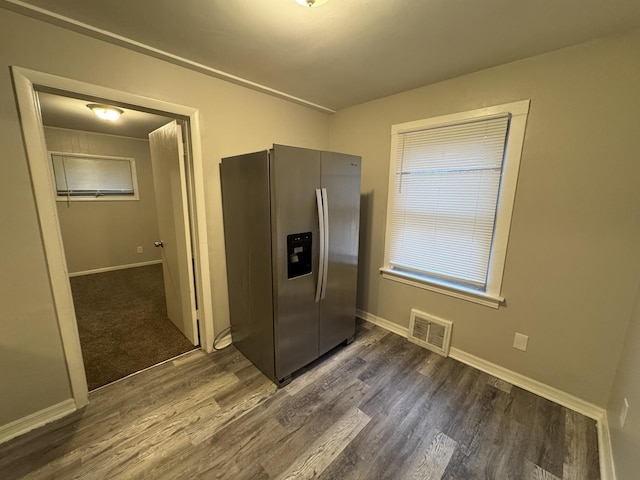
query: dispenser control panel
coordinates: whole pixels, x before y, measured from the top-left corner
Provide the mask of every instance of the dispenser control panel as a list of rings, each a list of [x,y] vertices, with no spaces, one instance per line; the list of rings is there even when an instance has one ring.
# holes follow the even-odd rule
[[[312,273],[312,232],[306,232],[293,234],[287,236],[287,254],[288,252],[287,267],[288,279],[294,278]]]

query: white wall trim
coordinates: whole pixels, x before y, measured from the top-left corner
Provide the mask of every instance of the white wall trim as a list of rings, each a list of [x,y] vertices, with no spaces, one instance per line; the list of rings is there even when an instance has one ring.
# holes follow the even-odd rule
[[[595,420],[600,420],[605,412],[604,409],[560,390],[525,376],[453,347],[450,348],[450,357],[474,368],[489,374],[577,412]],[[356,315],[361,318],[404,337],[408,337],[408,329],[382,318],[361,310],[357,310]]]
[[[216,286],[212,284],[209,254],[209,245],[207,229],[205,198],[206,189],[205,185],[204,164],[202,151],[199,114],[199,110],[194,110],[189,116],[191,154],[189,158],[193,173],[192,178],[194,219],[192,232],[194,240],[193,245],[193,253],[196,259],[195,266],[197,287],[199,291],[200,298],[198,314],[198,319],[200,323],[200,345],[208,353],[213,352],[213,342],[216,334],[214,327],[213,290]]]
[[[609,427],[605,409],[560,390],[480,358],[453,347],[450,350],[450,357],[476,369],[482,371],[576,412],[595,420],[597,424],[599,457],[601,480],[616,480]],[[404,327],[360,309],[356,309],[356,316],[371,323],[404,337],[408,337],[408,328]]]
[[[408,327],[403,327],[395,323],[367,312],[357,308],[356,312],[356,316],[362,319],[379,326],[383,328],[399,335],[406,338],[408,337]]]
[[[616,480],[617,478],[615,470],[615,465],[613,455],[611,438],[609,424],[606,409],[597,423],[598,435],[598,446],[600,461],[600,466],[601,480]]]
[[[76,319],[58,216],[52,176],[49,166],[48,156],[37,96],[33,86],[34,76],[28,71],[12,67],[12,73],[21,126],[42,239],[49,275],[49,281],[61,336],[63,350],[67,367],[72,395],[78,408],[85,406],[88,402],[88,391]]]
[[[0,444],[8,441],[14,438],[59,419],[77,410],[76,405],[73,399],[69,399],[56,404],[0,427]]]
[[[70,151],[48,150],[48,160],[51,161],[50,166],[56,187],[56,201],[65,203],[81,201],[85,202],[124,201],[140,201],[137,174],[136,161],[134,157],[128,157],[109,155],[82,153],[78,153]],[[70,196],[65,194],[61,194],[57,192],[58,179],[56,175],[56,170],[54,166],[54,156],[62,156],[64,161],[65,157],[80,159],[128,161],[133,189],[133,195],[110,195],[98,196],[94,194],[91,196]],[[66,170],[64,176],[66,184]]]
[[[208,66],[114,33],[71,18],[19,0],[3,0],[5,8],[56,25],[120,46],[193,70],[213,77],[299,104],[326,113],[332,114],[336,111],[314,103],[246,79]]]
[[[380,270],[385,278],[497,309],[505,301],[501,293],[504,268],[519,169],[530,102],[530,99],[445,115],[399,124],[391,125],[391,141],[388,184],[388,190],[384,252],[384,262]],[[490,248],[490,259],[487,272],[485,292],[477,292],[450,282],[423,278],[421,276],[399,271],[391,263],[391,243],[394,216],[392,206],[397,196],[395,182],[398,163],[401,159],[397,155],[401,134],[437,127],[450,126],[487,118],[510,115],[508,127],[508,138],[505,144],[504,158],[495,214],[494,235]]]
[[[215,334],[213,323],[212,285],[210,277],[208,240],[205,207],[204,166],[202,155],[199,112],[196,108],[147,97],[59,76],[11,65],[11,70],[27,157],[46,257],[50,281],[73,397],[79,409],[88,404],[88,391],[68,273],[55,200],[55,194],[48,159],[43,127],[34,85],[72,92],[91,97],[115,101],[157,111],[165,112],[171,116],[188,117],[191,136],[194,200],[194,215],[193,230],[197,269],[196,279],[200,287],[199,317],[200,323],[200,343],[203,349],[210,353]]]
[[[385,267],[381,267],[379,270],[383,278],[419,288],[439,293],[493,308],[497,310],[504,301],[504,297],[495,297],[479,292],[475,292],[463,287],[448,284],[444,282],[440,283],[430,279],[425,278],[423,279],[408,272],[404,272]]]
[[[156,264],[160,264],[163,262],[161,258],[157,260],[154,260],[130,264],[113,266],[94,269],[82,271],[74,272],[69,272],[69,277],[74,277],[94,274],[107,272],[127,269],[147,266]]]
[[[572,395],[538,381],[520,374],[463,351],[452,347],[449,352],[451,357],[465,364],[533,393],[595,420],[599,420],[604,412],[604,409]]]

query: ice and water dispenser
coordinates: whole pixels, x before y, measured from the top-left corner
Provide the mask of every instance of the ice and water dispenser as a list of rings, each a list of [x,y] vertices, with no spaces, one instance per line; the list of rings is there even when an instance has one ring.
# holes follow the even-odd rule
[[[312,272],[312,232],[306,232],[293,234],[287,236],[287,247],[288,259],[287,263],[288,269],[288,279],[290,279],[309,274]]]

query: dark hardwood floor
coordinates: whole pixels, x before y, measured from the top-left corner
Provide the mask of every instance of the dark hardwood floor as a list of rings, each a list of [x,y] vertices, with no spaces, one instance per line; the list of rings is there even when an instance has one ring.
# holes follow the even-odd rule
[[[457,479],[600,479],[595,421],[456,361],[431,353],[369,323],[360,323],[354,344],[331,351],[280,391],[233,347],[209,355],[196,351],[90,393],[90,404],[84,410],[0,446],[0,478],[172,479],[187,478],[224,479]]]

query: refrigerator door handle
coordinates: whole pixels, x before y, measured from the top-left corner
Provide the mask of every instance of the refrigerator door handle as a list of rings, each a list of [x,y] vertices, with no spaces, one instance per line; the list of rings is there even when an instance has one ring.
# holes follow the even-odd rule
[[[322,288],[321,299],[325,298],[327,287],[328,266],[329,254],[329,223],[328,200],[328,194],[326,188],[322,188],[323,204],[324,213],[323,217],[324,223],[324,260]]]
[[[316,189],[316,196],[318,213],[319,227],[319,238],[320,242],[319,247],[318,276],[315,300],[316,303],[320,301],[324,275],[324,269],[325,261],[324,263],[325,251],[325,233],[324,226],[325,228],[324,211],[322,197],[322,193],[320,189]]]

